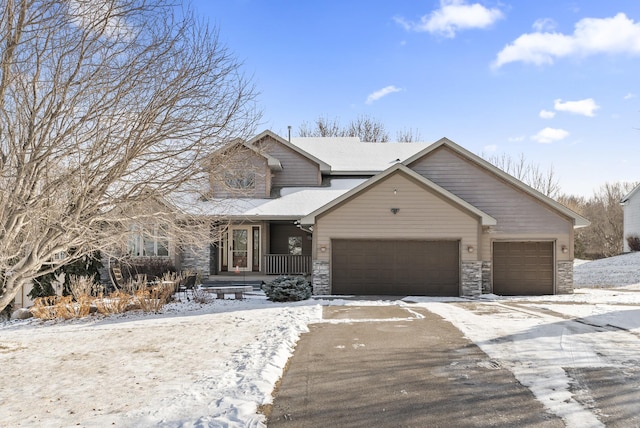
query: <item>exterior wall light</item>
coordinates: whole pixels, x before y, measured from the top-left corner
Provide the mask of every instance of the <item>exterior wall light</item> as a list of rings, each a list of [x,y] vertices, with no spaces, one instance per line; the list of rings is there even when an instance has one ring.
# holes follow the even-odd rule
[[[324,251],[325,253],[327,249],[326,244],[325,246],[324,244],[320,246],[320,251],[324,253]]]
[[[401,210],[398,208],[391,208],[390,210],[394,215],[398,213]]]
[[[562,253],[567,253],[569,251],[566,245],[562,245],[561,250]]]
[[[470,244],[467,248],[467,250],[469,253],[473,253],[475,250],[476,249],[472,246]]]

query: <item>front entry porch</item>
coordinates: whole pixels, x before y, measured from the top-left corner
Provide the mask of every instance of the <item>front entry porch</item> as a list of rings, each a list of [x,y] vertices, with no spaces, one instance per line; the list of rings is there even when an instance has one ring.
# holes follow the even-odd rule
[[[211,260],[211,278],[220,277],[236,277],[260,275],[310,275],[312,270],[311,241],[311,234],[297,227],[293,221],[263,221],[230,225],[218,243],[212,247]]]

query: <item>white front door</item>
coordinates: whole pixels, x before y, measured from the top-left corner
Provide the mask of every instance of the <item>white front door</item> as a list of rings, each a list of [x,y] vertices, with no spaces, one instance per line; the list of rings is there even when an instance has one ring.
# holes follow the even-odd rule
[[[240,271],[250,271],[252,267],[248,264],[251,259],[251,254],[252,246],[250,245],[251,231],[251,227],[239,227],[230,229],[229,252],[229,258],[230,262],[229,269],[231,271],[239,270]]]

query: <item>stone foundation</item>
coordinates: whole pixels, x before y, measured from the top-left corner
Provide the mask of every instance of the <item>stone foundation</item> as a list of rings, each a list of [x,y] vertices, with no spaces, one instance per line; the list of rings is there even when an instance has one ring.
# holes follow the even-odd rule
[[[330,277],[329,262],[313,260],[312,275],[313,295],[327,295],[331,293],[329,279],[330,281]]]
[[[573,261],[558,261],[556,266],[556,294],[573,294],[574,290],[573,275]]]
[[[204,279],[210,275],[210,250],[208,246],[200,248],[185,248],[180,255],[181,259],[180,260],[181,270],[186,270],[193,271],[200,274]]]
[[[491,279],[492,267],[492,261],[482,261],[482,293],[486,294],[487,293],[492,293],[492,283]]]
[[[461,269],[461,296],[468,297],[478,297],[482,292],[482,262],[462,262]]]

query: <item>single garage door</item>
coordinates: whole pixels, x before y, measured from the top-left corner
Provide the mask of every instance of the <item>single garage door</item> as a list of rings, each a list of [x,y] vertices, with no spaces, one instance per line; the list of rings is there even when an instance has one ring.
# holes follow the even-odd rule
[[[538,295],[553,294],[554,270],[553,242],[493,242],[493,293],[500,295]]]
[[[371,240],[332,240],[332,294],[387,295],[459,296],[459,241]]]

